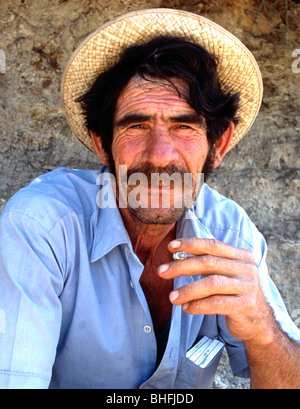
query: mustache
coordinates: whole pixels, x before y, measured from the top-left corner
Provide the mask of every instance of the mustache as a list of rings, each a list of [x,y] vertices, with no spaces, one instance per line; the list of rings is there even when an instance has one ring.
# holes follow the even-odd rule
[[[184,174],[188,173],[188,169],[184,167],[179,167],[173,164],[168,165],[165,167],[156,166],[150,163],[147,163],[140,166],[128,169],[127,171],[127,175],[124,175],[125,177],[127,176],[127,182],[130,176],[137,173],[141,173],[146,176],[149,184],[151,183],[151,175],[154,174],[163,175],[161,174],[166,174],[170,176],[174,174],[179,174],[183,179],[184,175]],[[123,182],[125,181],[124,179]]]

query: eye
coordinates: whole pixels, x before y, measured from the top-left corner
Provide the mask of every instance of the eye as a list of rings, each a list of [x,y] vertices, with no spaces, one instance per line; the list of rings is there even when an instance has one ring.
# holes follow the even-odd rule
[[[184,124],[181,124],[177,126],[177,129],[184,130],[188,130],[192,129],[192,127],[188,125]]]
[[[131,125],[130,128],[131,129],[142,129],[143,125],[141,124],[133,124],[135,125]]]

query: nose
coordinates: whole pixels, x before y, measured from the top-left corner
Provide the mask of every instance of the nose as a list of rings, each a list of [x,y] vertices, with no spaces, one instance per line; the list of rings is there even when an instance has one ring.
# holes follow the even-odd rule
[[[144,161],[148,162],[157,167],[165,167],[168,165],[176,162],[178,158],[178,153],[174,146],[174,142],[170,136],[168,130],[163,127],[155,127],[152,131],[149,137],[146,149],[144,153]]]

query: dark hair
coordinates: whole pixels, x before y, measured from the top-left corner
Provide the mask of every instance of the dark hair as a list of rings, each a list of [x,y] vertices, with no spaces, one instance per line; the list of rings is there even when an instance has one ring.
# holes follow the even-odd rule
[[[132,77],[136,74],[146,79],[153,78],[165,79],[172,83],[172,78],[179,78],[186,81],[189,87],[189,94],[187,101],[199,115],[205,118],[208,141],[211,147],[228,127],[232,120],[236,126],[238,122],[237,114],[239,98],[239,94],[223,93],[220,87],[216,69],[217,65],[216,58],[201,46],[186,39],[174,37],[158,37],[144,44],[130,47],[124,51],[120,61],[113,67],[107,71],[100,74],[88,92],[75,101],[81,104],[87,128],[101,137],[103,146],[111,164],[113,163],[111,149],[113,134],[113,120],[117,101],[121,92],[126,86]]]

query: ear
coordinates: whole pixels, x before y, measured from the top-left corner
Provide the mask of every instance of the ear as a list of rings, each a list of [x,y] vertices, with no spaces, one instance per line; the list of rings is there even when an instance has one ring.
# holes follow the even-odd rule
[[[93,142],[94,147],[97,154],[100,159],[101,163],[106,166],[110,165],[109,164],[108,158],[106,153],[103,148],[102,144],[102,140],[95,132],[91,131],[90,130],[90,135]]]
[[[215,151],[214,164],[214,168],[217,168],[220,164],[221,163],[223,158],[227,152],[229,148],[235,128],[233,122],[231,122],[229,126],[225,132],[218,140],[215,144]]]

